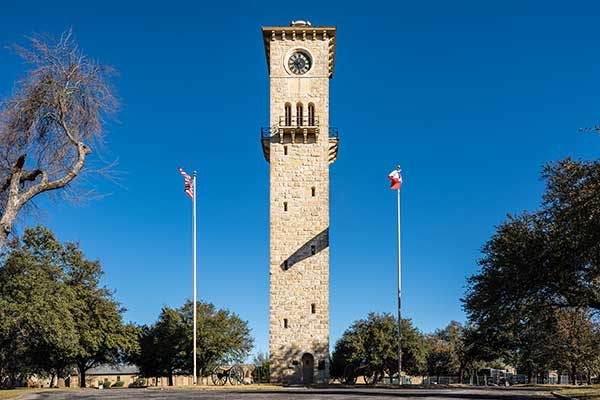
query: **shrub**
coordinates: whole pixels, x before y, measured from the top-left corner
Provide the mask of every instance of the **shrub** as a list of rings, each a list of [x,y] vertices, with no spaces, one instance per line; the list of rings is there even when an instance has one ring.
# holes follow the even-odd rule
[[[111,387],[123,387],[125,383],[124,381],[115,381],[117,382],[113,383]]]
[[[147,382],[145,378],[138,377],[135,381],[128,385],[129,388],[134,388],[145,387],[147,386]]]

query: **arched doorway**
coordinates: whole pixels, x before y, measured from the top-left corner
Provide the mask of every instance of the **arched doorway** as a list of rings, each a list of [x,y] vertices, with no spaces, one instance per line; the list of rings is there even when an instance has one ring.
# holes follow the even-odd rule
[[[301,361],[302,363],[302,384],[312,384],[314,381],[314,356],[309,353],[305,353],[302,357]]]

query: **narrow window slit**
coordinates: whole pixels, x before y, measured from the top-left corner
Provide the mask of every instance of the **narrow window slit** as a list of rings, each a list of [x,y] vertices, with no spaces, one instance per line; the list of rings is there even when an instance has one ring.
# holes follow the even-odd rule
[[[296,110],[297,126],[303,126],[303,107],[302,103],[298,102],[296,106]]]
[[[284,121],[285,126],[291,126],[292,122],[291,111],[291,105],[290,103],[286,103],[284,107],[285,116]]]

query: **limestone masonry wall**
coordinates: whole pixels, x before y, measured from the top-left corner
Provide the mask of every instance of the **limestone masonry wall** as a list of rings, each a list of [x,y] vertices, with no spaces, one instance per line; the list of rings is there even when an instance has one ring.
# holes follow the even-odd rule
[[[285,113],[285,104],[290,103],[294,117],[297,104],[301,103],[305,110],[311,102],[319,122],[318,134],[306,142],[294,140],[292,135],[273,138],[270,144],[270,344],[271,378],[272,382],[322,382],[328,380],[329,328],[329,164],[328,159],[329,141],[328,137],[329,119],[329,66],[330,44],[328,40],[319,39],[291,40],[277,38],[270,42],[270,115],[271,127],[276,127]],[[292,52],[299,49],[307,51],[312,57],[313,67],[304,75],[293,75],[287,69],[287,59]]]

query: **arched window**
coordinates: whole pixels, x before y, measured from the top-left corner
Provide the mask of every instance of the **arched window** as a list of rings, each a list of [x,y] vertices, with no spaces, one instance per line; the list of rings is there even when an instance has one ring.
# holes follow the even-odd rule
[[[291,105],[290,103],[286,103],[285,106],[285,126],[290,126],[292,125],[291,120],[292,122],[291,109]]]
[[[298,102],[296,106],[296,112],[297,124],[298,126],[302,126],[303,124],[303,107],[302,103]]]
[[[314,108],[315,108],[313,103],[309,103],[308,108],[308,125],[311,126],[315,126],[315,112]]]

